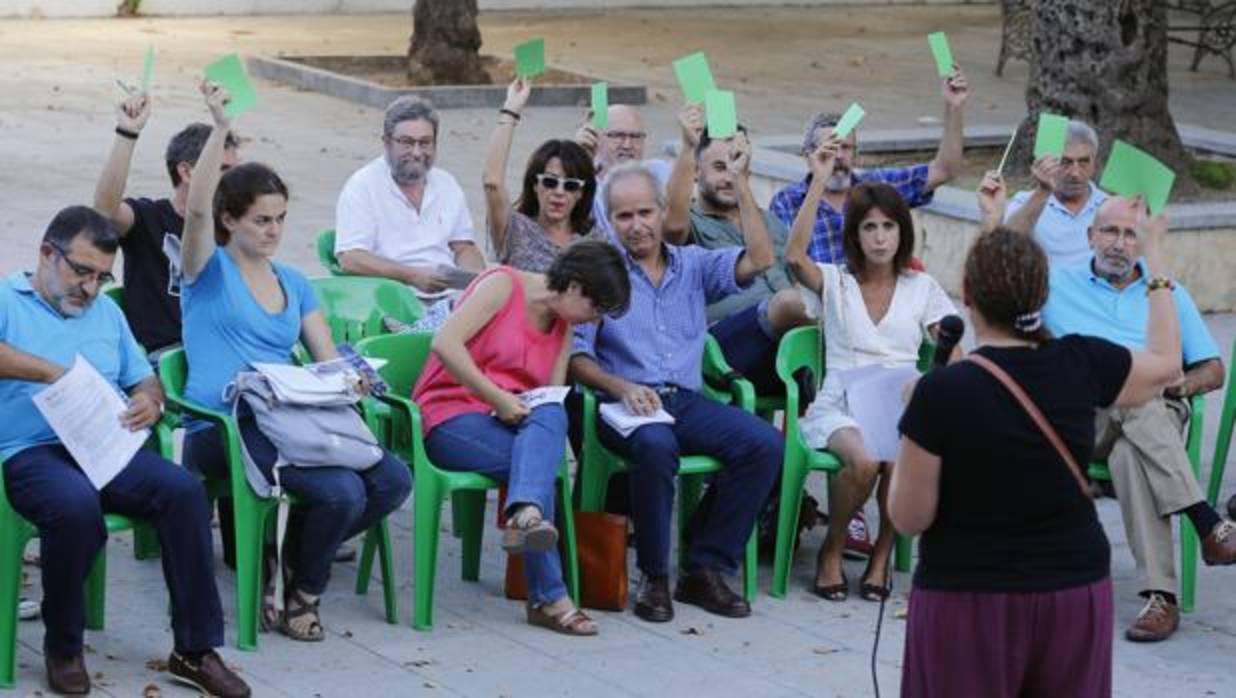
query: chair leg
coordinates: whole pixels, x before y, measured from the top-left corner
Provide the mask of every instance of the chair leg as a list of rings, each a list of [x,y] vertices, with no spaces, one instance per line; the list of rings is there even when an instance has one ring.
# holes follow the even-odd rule
[[[458,511],[458,521],[461,527],[462,550],[461,559],[461,578],[466,581],[479,581],[480,558],[483,535],[485,526],[484,517],[487,491],[481,490],[461,490],[452,493],[453,509]]]
[[[1184,517],[1180,517],[1180,567],[1181,571],[1180,610],[1186,613],[1194,612],[1195,604],[1197,563],[1199,544],[1198,535],[1191,522]]]
[[[783,470],[779,506],[771,594],[778,598],[786,598],[792,563],[803,490],[807,473],[797,464],[786,466]]]
[[[374,529],[370,529],[365,535],[359,560],[357,577],[355,587],[355,593],[359,595],[367,595],[372,572],[372,565],[375,551],[378,547],[378,540]]]
[[[754,527],[745,548],[745,555],[743,570],[744,599],[749,603],[754,603],[758,590],[758,522]]]
[[[99,552],[86,580],[87,607],[86,612],[86,628],[97,631],[104,629],[104,623],[106,599],[106,588],[107,552],[105,548]]]
[[[580,581],[578,555],[574,522],[572,499],[569,476],[564,465],[558,479],[559,509],[562,525],[562,531],[565,541],[563,566],[568,593],[576,605],[580,606]]]
[[[141,560],[157,559],[161,552],[156,530],[151,526],[145,523],[138,523],[133,530],[134,555],[136,559]]]
[[[397,600],[397,582],[393,567],[393,551],[387,519],[383,519],[379,525],[371,530],[370,534],[376,536],[381,568],[386,619],[388,623],[394,625],[398,623],[399,618]]]
[[[20,592],[22,568],[22,550],[24,543],[16,530],[18,524],[12,518],[4,523],[5,530],[0,530],[0,688],[10,689],[15,687],[16,661],[16,644],[18,617],[18,604]]]
[[[265,535],[265,517],[254,499],[241,498],[234,501],[234,526],[236,561],[237,648],[246,651],[256,651],[258,643],[257,639],[263,584],[263,551]]]
[[[896,535],[895,546],[894,565],[897,572],[909,572],[911,567],[913,544],[913,537],[903,535],[899,533]]]
[[[413,628],[420,631],[432,631],[434,590],[441,509],[443,496],[438,482],[427,470],[422,473],[418,471],[413,492],[414,502],[414,597]]]

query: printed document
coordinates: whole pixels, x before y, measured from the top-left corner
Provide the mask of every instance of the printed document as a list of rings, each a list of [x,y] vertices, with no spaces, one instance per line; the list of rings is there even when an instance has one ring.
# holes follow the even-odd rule
[[[660,407],[653,415],[645,416],[632,414],[620,400],[601,404],[599,409],[600,415],[608,424],[624,438],[628,436],[636,429],[647,424],[653,424],[660,423],[673,424],[675,421],[674,417]]]
[[[533,409],[541,405],[553,403],[562,404],[570,391],[570,386],[556,386],[550,385],[537,388],[520,393],[517,396],[529,410]]]
[[[898,429],[898,423],[904,410],[902,392],[906,384],[919,375],[917,369],[911,366],[893,367],[871,365],[845,371],[840,376],[845,393],[848,413],[858,424],[870,455],[880,461],[894,462],[898,451],[900,435]]]

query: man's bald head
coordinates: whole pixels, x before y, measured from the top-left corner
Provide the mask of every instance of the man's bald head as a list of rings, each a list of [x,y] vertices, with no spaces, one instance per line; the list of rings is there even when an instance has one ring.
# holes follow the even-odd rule
[[[608,126],[600,135],[597,155],[597,159],[603,169],[609,169],[625,162],[644,160],[644,147],[647,137],[642,116],[637,108],[631,105],[615,104],[608,108]]]
[[[1141,200],[1117,196],[1106,199],[1097,210],[1094,221],[1088,231],[1088,239],[1094,254],[1094,272],[1120,287],[1135,278],[1137,260],[1141,255],[1141,241],[1138,236],[1138,223],[1144,211],[1144,204]]]

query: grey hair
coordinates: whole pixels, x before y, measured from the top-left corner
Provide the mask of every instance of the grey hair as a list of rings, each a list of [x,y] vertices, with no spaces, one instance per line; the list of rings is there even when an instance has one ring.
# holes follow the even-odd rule
[[[612,214],[611,199],[611,192],[614,185],[619,181],[633,177],[641,177],[649,184],[655,195],[657,205],[664,210],[666,206],[666,193],[656,175],[647,167],[640,162],[629,162],[618,166],[609,172],[602,187],[602,199],[605,204],[607,215]]]
[[[431,103],[418,97],[404,95],[397,98],[388,105],[384,117],[383,134],[386,138],[392,136],[398,124],[407,121],[424,120],[429,122],[432,126],[435,140],[438,133],[439,123],[439,118]]]
[[[1071,119],[1068,124],[1066,135],[1066,143],[1079,143],[1088,145],[1096,152],[1098,151],[1099,143],[1097,134],[1093,128],[1087,124],[1079,120]]]
[[[802,150],[804,154],[813,152],[819,144],[816,135],[817,131],[821,128],[835,127],[840,120],[841,114],[834,112],[817,112],[808,122],[804,132]]]

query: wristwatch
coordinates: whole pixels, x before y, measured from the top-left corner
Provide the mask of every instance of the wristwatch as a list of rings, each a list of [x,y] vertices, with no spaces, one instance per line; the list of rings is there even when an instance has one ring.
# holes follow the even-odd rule
[[[1156,290],[1161,289],[1173,290],[1175,285],[1173,281],[1166,277],[1154,277],[1147,282],[1147,295]]]

